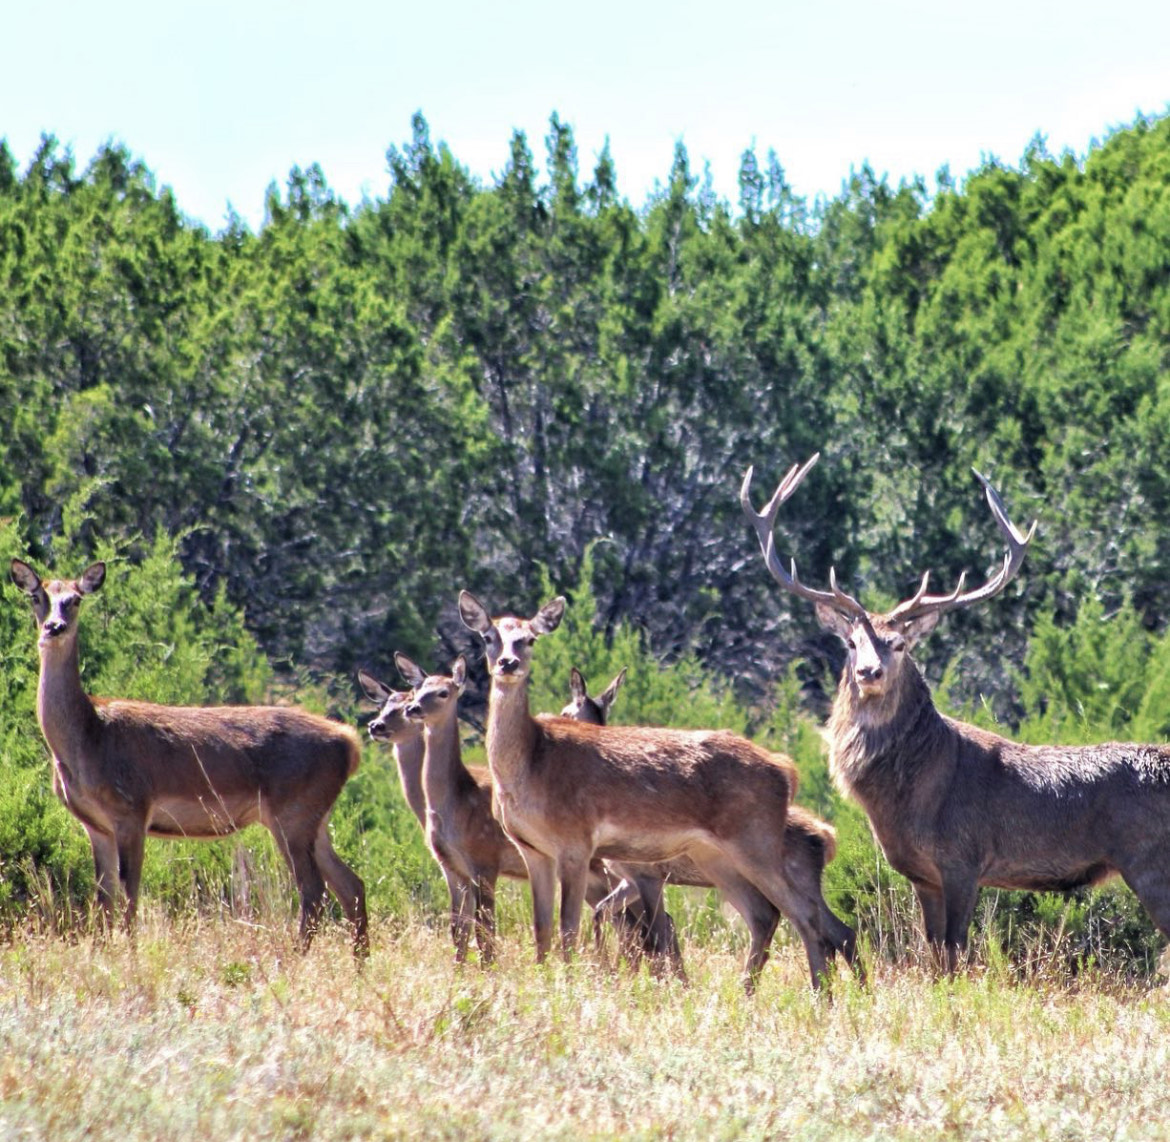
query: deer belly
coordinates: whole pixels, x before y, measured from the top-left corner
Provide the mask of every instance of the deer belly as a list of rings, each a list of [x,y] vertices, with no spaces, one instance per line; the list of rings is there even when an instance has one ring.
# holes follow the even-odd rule
[[[147,826],[150,835],[180,838],[207,839],[229,835],[258,819],[258,807],[255,797],[243,800],[218,797],[210,794],[201,798],[160,798],[152,804]]]
[[[645,863],[673,860],[700,846],[709,846],[712,839],[708,831],[697,828],[678,828],[649,832],[616,826],[608,822],[602,822],[593,832],[594,853],[600,858]]]

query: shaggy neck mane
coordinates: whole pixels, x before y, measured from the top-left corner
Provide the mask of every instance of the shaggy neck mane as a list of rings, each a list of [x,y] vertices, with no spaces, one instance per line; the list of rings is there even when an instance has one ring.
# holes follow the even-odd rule
[[[834,777],[845,793],[863,794],[871,778],[879,775],[882,789],[896,788],[913,780],[923,760],[930,758],[939,736],[947,733],[946,722],[935,708],[928,686],[915,664],[909,659],[904,663],[896,684],[883,695],[865,698],[846,674],[841,678],[829,721],[830,765]]]

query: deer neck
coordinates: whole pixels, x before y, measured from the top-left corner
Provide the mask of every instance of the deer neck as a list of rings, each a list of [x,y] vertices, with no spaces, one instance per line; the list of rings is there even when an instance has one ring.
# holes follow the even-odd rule
[[[41,664],[38,684],[37,713],[42,732],[54,757],[68,764],[85,755],[98,730],[98,718],[92,702],[81,687],[78,647],[75,637],[68,644],[59,647],[51,644],[40,648]]]
[[[452,711],[451,715],[427,724],[425,730],[425,757],[422,774],[422,781],[428,810],[441,812],[450,802],[468,776],[462,762],[457,719]]]
[[[425,822],[426,805],[422,777],[425,749],[422,734],[394,746],[395,759],[404,796],[411,810],[420,822]]]
[[[502,685],[493,679],[490,695],[490,704],[486,734],[486,743],[489,766],[495,786],[500,790],[506,790],[522,781],[530,767],[537,736],[538,728],[529,711],[527,682]]]
[[[833,777],[842,791],[864,802],[871,783],[885,791],[902,789],[909,795],[925,759],[932,757],[931,743],[945,727],[942,717],[935,708],[926,682],[914,663],[907,660],[895,685],[881,697],[862,697],[847,676],[841,679],[829,721],[830,767]]]

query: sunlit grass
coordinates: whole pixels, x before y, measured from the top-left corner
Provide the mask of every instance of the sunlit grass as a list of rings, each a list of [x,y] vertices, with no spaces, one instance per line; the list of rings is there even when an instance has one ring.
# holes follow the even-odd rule
[[[533,965],[530,941],[506,909],[501,962],[493,970],[454,967],[443,923],[414,920],[375,923],[373,954],[363,970],[356,967],[341,927],[326,929],[306,958],[295,950],[292,920],[172,919],[147,907],[136,940],[22,931],[0,948],[0,1137],[119,1139],[136,1138],[700,1138],[1163,1137],[1170,1110],[1170,1004],[1162,991],[1103,976],[1021,982],[1011,964],[981,964],[954,981],[936,981],[920,964],[872,963],[868,990],[845,973],[834,981],[832,999],[809,992],[800,949],[783,941],[750,1001],[739,988],[741,945],[736,924],[686,935],[690,985],[612,969],[587,952],[572,964]]]

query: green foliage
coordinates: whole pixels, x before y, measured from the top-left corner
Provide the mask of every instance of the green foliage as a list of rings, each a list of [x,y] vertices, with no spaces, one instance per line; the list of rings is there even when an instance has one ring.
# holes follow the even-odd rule
[[[591,694],[598,694],[624,667],[628,672],[612,715],[612,723],[701,729],[728,728],[744,733],[748,719],[728,687],[719,687],[692,654],[670,664],[659,663],[647,649],[644,635],[620,623],[609,639],[596,624],[596,597],[594,593],[594,548],[586,550],[575,585],[566,592],[570,602],[558,631],[535,644],[531,701],[532,709],[557,712],[567,703],[569,674],[574,665],[583,673]],[[555,593],[545,572],[542,595],[547,599]]]
[[[1127,600],[1114,614],[1107,616],[1100,600],[1091,596],[1083,601],[1073,622],[1060,627],[1050,616],[1038,617],[1018,683],[1024,714],[1018,732],[1027,741],[1075,743],[1128,736],[1130,725],[1143,703],[1147,684],[1146,673],[1153,641],[1142,627],[1140,617]]]

